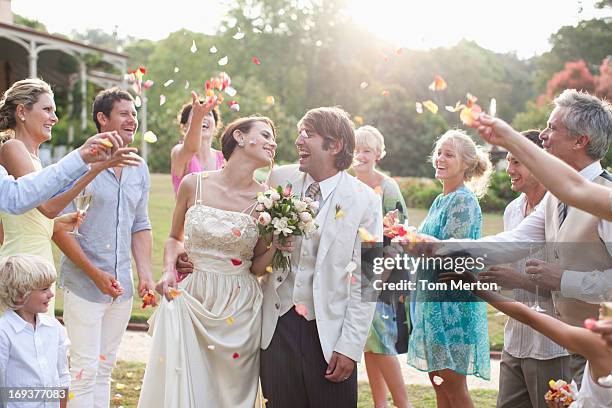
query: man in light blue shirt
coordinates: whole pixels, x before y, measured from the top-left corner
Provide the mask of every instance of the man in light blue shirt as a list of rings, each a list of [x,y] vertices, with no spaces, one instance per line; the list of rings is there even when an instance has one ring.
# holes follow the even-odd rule
[[[102,138],[108,140],[115,146],[119,148],[124,145],[121,139],[116,133],[102,133],[91,137],[81,147],[69,154],[57,163],[49,166],[38,172],[31,173],[16,180],[5,171],[4,167],[0,166],[0,211],[15,214],[20,214],[38,206],[65,188],[89,170],[89,164],[110,159],[111,154],[124,154],[135,149],[122,149],[118,150],[114,147],[112,151],[101,142]],[[126,157],[126,163],[135,159]]]
[[[133,256],[139,280],[138,291],[141,297],[154,288],[151,263],[152,237],[148,213],[149,172],[145,162],[138,166],[122,168],[116,167],[103,170],[87,187],[92,197],[84,223],[79,227],[80,237],[60,232],[53,237],[62,251],[60,286],[64,288],[64,320],[71,343],[71,378],[80,377],[70,387],[74,396],[70,401],[71,408],[107,408],[110,403],[110,376],[116,361],[116,353],[130,318],[132,308],[133,282],[131,262]],[[131,94],[117,88],[112,88],[100,92],[95,98],[93,106],[93,117],[99,131],[116,131],[122,139],[125,146],[131,143],[138,127],[137,114]],[[74,206],[69,206],[65,211],[74,212]]]

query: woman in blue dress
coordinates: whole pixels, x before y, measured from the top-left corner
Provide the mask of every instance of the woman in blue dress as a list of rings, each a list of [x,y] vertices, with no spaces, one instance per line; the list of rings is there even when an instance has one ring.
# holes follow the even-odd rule
[[[474,375],[488,380],[490,376],[489,345],[486,306],[481,302],[441,302],[427,301],[428,293],[417,286],[416,300],[414,304],[413,324],[408,353],[408,363],[417,369],[428,372],[436,394],[438,408],[473,407],[467,386],[466,375]],[[435,176],[443,184],[443,192],[433,202],[426,217],[419,228],[419,232],[444,240],[455,238],[478,239],[481,234],[482,215],[477,197],[481,196],[486,189],[492,166],[487,155],[471,138],[461,131],[453,130],[447,132],[438,139],[432,154]],[[417,279],[426,277],[433,271],[419,270]]]
[[[387,296],[377,302],[372,324],[366,343],[364,351],[364,358],[374,404],[376,408],[387,406],[387,391],[391,393],[394,405],[398,408],[406,408],[410,406],[408,399],[400,364],[397,358],[398,354],[406,353],[410,326],[407,316],[408,302],[404,303],[402,298],[398,296]],[[365,125],[355,131],[355,159],[353,165],[353,169],[357,178],[372,188],[380,195],[384,214],[394,210],[398,210],[398,220],[402,223],[407,221],[407,214],[406,205],[397,182],[393,179],[376,169],[376,165],[385,155],[384,137],[376,127]]]

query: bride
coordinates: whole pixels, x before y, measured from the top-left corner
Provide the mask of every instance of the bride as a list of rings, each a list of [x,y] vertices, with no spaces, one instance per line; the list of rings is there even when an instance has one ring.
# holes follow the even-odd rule
[[[170,233],[164,252],[165,271],[156,288],[166,299],[149,321],[153,343],[144,378],[138,407],[154,407],[175,408],[189,407],[254,408],[258,389],[262,291],[255,276],[265,273],[276,248],[291,252],[291,242],[282,247],[275,242],[268,248],[259,237],[254,211],[257,193],[266,189],[252,177],[256,169],[270,165],[275,154],[276,142],[273,122],[265,117],[254,116],[238,119],[228,125],[221,138],[222,152],[228,164],[221,170],[190,174],[180,185]],[[178,284],[174,271],[175,261],[184,248],[194,265],[194,272]],[[193,109],[209,109],[195,100]]]

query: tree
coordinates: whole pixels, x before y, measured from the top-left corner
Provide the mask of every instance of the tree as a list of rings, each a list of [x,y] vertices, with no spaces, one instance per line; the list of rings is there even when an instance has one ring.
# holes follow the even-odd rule
[[[599,69],[600,75],[595,78],[595,92],[597,96],[601,98],[605,98],[610,101],[612,98],[612,57],[607,57],[602,63]]]
[[[14,22],[15,24],[25,26],[31,28],[35,30],[44,32],[48,32],[48,31],[45,25],[39,21],[34,19],[30,19],[17,14],[14,14]]]
[[[565,65],[565,69],[554,74],[547,84],[547,90],[546,94],[549,99],[552,99],[566,89],[576,89],[591,93],[595,90],[595,79],[591,73],[583,60],[568,62]]]

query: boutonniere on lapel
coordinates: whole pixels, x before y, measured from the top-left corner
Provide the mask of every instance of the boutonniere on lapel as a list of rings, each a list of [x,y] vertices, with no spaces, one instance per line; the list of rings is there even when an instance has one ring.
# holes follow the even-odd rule
[[[336,204],[335,209],[335,219],[338,220],[343,219],[346,214],[342,208],[343,207],[339,204]]]

